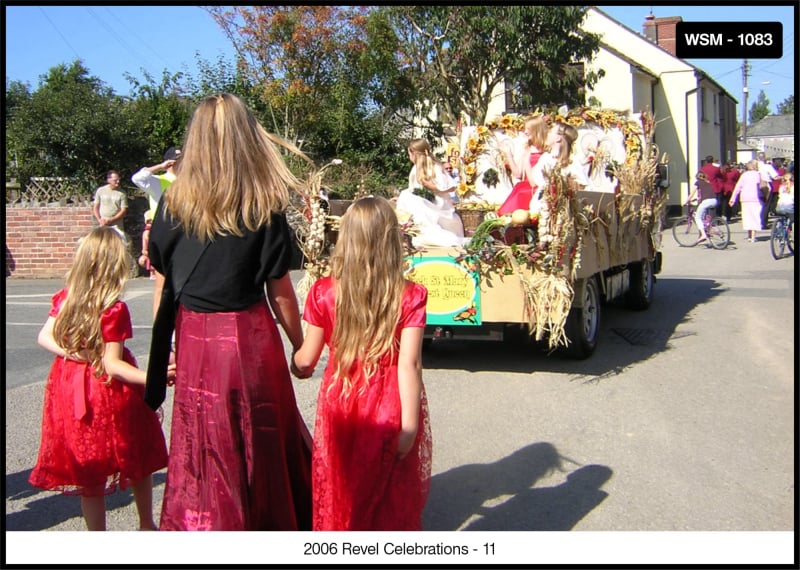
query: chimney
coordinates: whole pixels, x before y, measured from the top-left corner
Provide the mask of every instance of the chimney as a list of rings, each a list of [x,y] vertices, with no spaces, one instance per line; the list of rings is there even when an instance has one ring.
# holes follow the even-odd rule
[[[676,55],[676,24],[682,21],[682,17],[678,16],[657,18],[651,13],[645,17],[645,21],[643,25],[643,35],[649,40],[670,53],[674,56]]]

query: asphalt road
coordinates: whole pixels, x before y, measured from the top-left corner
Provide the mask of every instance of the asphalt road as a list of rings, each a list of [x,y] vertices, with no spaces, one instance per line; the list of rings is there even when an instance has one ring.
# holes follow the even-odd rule
[[[765,231],[757,243],[748,243],[739,223],[732,225],[733,244],[726,250],[678,248],[668,232],[663,239],[664,262],[650,310],[640,312],[604,305],[599,349],[586,361],[566,360],[533,347],[487,341],[436,341],[424,354],[424,378],[429,400],[434,441],[433,482],[423,522],[427,531],[732,531],[719,556],[731,555],[751,531],[793,531],[795,527],[795,447],[796,419],[794,406],[795,346],[795,257],[772,260]],[[52,358],[36,344],[36,334],[46,318],[50,296],[62,285],[59,280],[6,280],[6,527],[8,531],[83,530],[78,499],[35,489],[26,482],[38,450],[43,384]],[[147,361],[152,283],[147,278],[130,281],[125,297],[133,315],[134,337],[128,344],[143,367]],[[119,492],[108,498],[108,529],[129,531],[137,526],[131,493]],[[307,423],[311,426],[324,359],[311,380],[294,382],[299,404]],[[165,473],[155,474],[155,510],[159,512]],[[164,425],[168,435],[171,399],[168,395]],[[562,563],[580,554],[566,551]],[[755,561],[768,553],[753,552]]]

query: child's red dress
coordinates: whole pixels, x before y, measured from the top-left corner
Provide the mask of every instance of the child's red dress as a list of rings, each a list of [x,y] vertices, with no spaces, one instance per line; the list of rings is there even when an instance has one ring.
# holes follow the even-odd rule
[[[96,377],[90,363],[55,357],[45,387],[41,440],[37,462],[28,480],[35,487],[83,496],[112,493],[119,486],[123,488],[167,466],[167,449],[159,418],[143,401],[144,388],[115,380],[106,386],[107,376]],[[121,342],[132,337],[132,324],[127,304],[118,301],[101,316],[102,337],[105,342]],[[66,288],[53,295],[50,316],[56,316],[66,296]],[[135,366],[137,361],[126,346],[123,350],[123,360]]]
[[[505,202],[497,210],[498,215],[504,215],[509,214],[518,209],[528,210],[530,206],[530,202],[534,192],[534,188],[526,178],[524,178],[515,185]],[[535,166],[543,153],[537,151],[529,153],[529,161],[531,167]]]
[[[392,531],[421,530],[421,515],[427,499],[430,483],[432,447],[426,395],[422,392],[418,435],[410,452],[400,461],[396,456],[401,417],[396,352],[394,357],[385,356],[362,394],[352,393],[348,401],[342,402],[336,385],[330,390],[336,357],[332,353],[322,379],[318,400],[312,461],[313,530],[387,530]],[[309,291],[304,312],[304,320],[323,329],[326,344],[330,345],[334,322],[335,288],[332,278],[328,277],[317,281]],[[397,342],[404,327],[425,327],[427,291],[423,286],[409,281],[403,295],[401,317],[396,329]]]

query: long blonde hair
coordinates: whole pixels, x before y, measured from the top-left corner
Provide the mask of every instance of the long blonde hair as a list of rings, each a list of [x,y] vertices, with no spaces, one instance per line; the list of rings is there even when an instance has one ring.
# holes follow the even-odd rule
[[[561,143],[559,149],[558,162],[563,169],[570,165],[570,158],[572,151],[573,144],[577,139],[579,134],[577,130],[574,126],[564,123],[557,123],[558,133],[561,137]]]
[[[526,120],[524,124],[524,130],[530,132],[526,143],[528,147],[534,147],[540,151],[544,151],[546,141],[547,133],[550,127],[544,115],[538,115],[540,116],[531,117]]]
[[[69,354],[86,356],[98,377],[104,373],[102,359],[105,345],[102,338],[101,319],[103,313],[117,302],[122,292],[130,271],[130,263],[123,238],[111,226],[101,226],[94,229],[81,240],[66,279],[67,294],[55,319],[53,334],[56,343]]]
[[[436,176],[435,164],[441,165],[441,163],[433,154],[430,144],[424,139],[413,139],[408,146],[408,150],[413,153],[414,157],[413,161],[416,167],[416,174],[417,180],[421,183],[431,180],[435,180]]]
[[[331,266],[336,292],[334,329],[332,335],[331,346],[336,362],[334,377],[340,381],[342,396],[364,388],[366,380],[376,371],[380,358],[399,349],[395,343],[395,332],[400,316],[401,301],[406,282],[404,278],[404,251],[401,232],[394,209],[386,199],[378,197],[365,197],[353,203],[341,219],[338,238],[331,260]],[[363,375],[355,369],[356,361],[360,361]]]
[[[239,97],[227,93],[210,96],[201,102],[192,116],[182,149],[181,161],[177,166],[176,178],[165,195],[165,203],[169,212],[184,228],[187,233],[202,239],[213,239],[215,235],[231,234],[242,236],[241,222],[251,231],[270,223],[272,214],[284,211],[288,205],[291,191],[300,189],[302,184],[287,167],[276,145],[299,152],[293,145],[267,132]]]

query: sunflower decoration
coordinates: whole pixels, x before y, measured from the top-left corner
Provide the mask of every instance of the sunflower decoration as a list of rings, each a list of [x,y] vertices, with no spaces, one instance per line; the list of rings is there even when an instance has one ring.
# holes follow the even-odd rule
[[[477,126],[474,134],[470,135],[465,144],[465,150],[462,160],[464,167],[465,180],[457,187],[457,193],[459,197],[463,197],[475,190],[477,179],[477,168],[476,164],[478,157],[486,151],[489,138],[494,136],[493,131],[501,129],[507,134],[514,136],[523,129],[525,120],[529,117],[515,114],[507,114],[491,119],[484,124]]]

